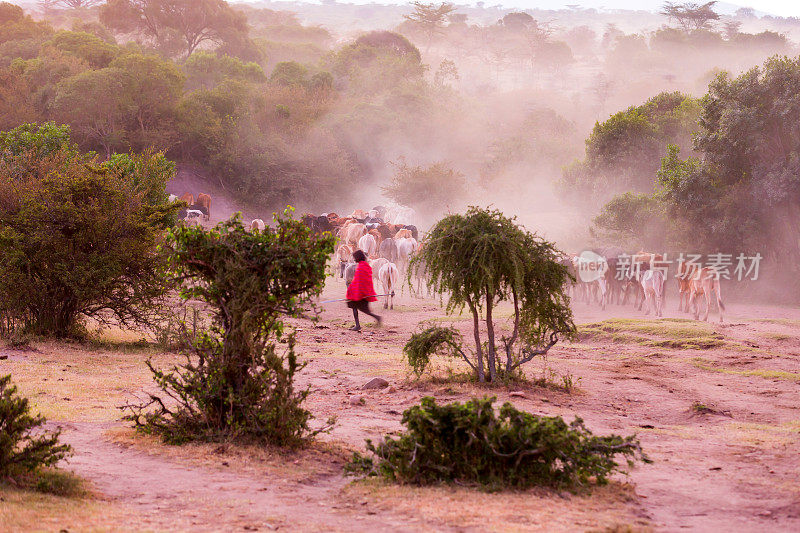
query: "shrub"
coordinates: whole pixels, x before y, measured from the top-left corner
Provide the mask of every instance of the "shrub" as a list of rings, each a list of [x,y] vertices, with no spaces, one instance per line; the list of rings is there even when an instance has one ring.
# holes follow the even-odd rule
[[[70,446],[58,443],[60,431],[44,432],[38,430],[46,421],[41,415],[31,416],[28,399],[16,396],[17,388],[11,384],[11,375],[0,376],[0,477],[13,476],[32,472],[44,466],[51,466],[70,454]]]
[[[140,430],[162,436],[166,442],[179,443],[195,439],[213,441],[235,438],[286,446],[297,446],[318,432],[309,429],[310,413],[301,406],[309,390],[295,391],[292,377],[304,366],[296,359],[293,334],[286,331],[280,316],[298,316],[312,297],[320,293],[324,283],[326,262],[333,250],[334,238],[328,234],[316,237],[302,222],[291,219],[287,214],[275,219],[275,227],[259,232],[249,232],[237,216],[209,231],[199,227],[178,227],[171,232],[168,243],[172,250],[169,260],[172,272],[182,283],[182,297],[203,300],[213,309],[212,327],[200,335],[194,345],[194,354],[181,367],[168,371],[157,370],[148,362],[156,383],[169,398],[168,402],[153,394],[145,404],[127,406],[131,413],[126,416]]]
[[[438,353],[443,355],[456,357],[463,356],[461,337],[457,330],[452,327],[435,326],[413,334],[404,347],[408,362],[417,376],[421,376],[429,364],[431,355]]]
[[[82,155],[69,140],[69,129],[48,124],[41,126],[28,124],[0,136],[0,321],[6,329],[27,331],[42,335],[69,336],[79,331],[81,317],[91,317],[102,322],[112,317],[122,324],[149,324],[158,303],[167,290],[162,273],[163,258],[156,252],[165,228],[173,222],[177,208],[166,202],[165,186],[175,167],[162,154],[116,155],[108,162],[99,163],[92,154]]]
[[[404,412],[402,422],[408,430],[397,438],[387,436],[377,446],[367,439],[367,448],[372,457],[355,453],[347,468],[349,472],[383,477],[396,482],[424,485],[442,482],[478,484],[490,488],[524,488],[536,485],[557,486],[585,485],[593,480],[600,485],[606,483],[609,475],[621,468],[614,458],[618,455],[625,456],[630,467],[636,459],[651,462],[643,453],[635,436],[594,436],[578,417],[569,425],[560,417],[543,417],[517,410],[509,403],[504,404],[497,415],[492,406],[494,399],[474,399],[464,404],[456,403],[438,406],[433,398],[425,397],[419,406],[413,406]]]

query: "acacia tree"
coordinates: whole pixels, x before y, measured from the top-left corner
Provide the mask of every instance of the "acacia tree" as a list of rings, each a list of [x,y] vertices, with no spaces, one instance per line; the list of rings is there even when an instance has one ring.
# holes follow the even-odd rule
[[[222,43],[229,40],[237,41],[249,32],[245,15],[232,9],[225,0],[109,0],[101,9],[99,16],[102,23],[113,30],[125,33],[138,33],[154,39],[160,46],[169,49],[177,46],[185,57],[190,56],[197,47],[205,42]]]
[[[711,1],[704,4],[700,4],[689,2],[683,3],[667,2],[663,5],[661,13],[674,20],[687,33],[693,30],[707,29],[712,21],[720,19],[718,15],[713,8],[717,1]]]
[[[414,11],[410,14],[404,16],[404,18],[414,25],[418,27],[422,33],[426,36],[426,53],[433,39],[438,35],[442,34],[444,25],[448,20],[448,16],[457,8],[451,3],[442,3],[438,5],[431,3],[424,3],[419,1],[415,1],[410,3],[414,7]]]
[[[438,294],[448,296],[447,309],[448,313],[468,308],[472,316],[475,353],[470,357],[451,335],[442,335],[440,342],[426,343],[425,352],[432,353],[444,346],[453,350],[471,366],[480,382],[489,381],[495,382],[501,377],[508,377],[523,364],[548,351],[558,341],[558,335],[571,337],[575,331],[568,297],[563,289],[570,278],[567,268],[557,261],[557,251],[554,245],[529,232],[499,211],[470,207],[466,214],[449,215],[438,222],[429,233],[421,250],[412,260],[409,277],[416,267],[423,265],[428,275],[428,287]],[[500,301],[512,301],[514,311],[510,330],[500,331],[494,317],[494,309]],[[418,334],[409,341],[410,345],[443,328],[432,328]],[[481,322],[485,328],[487,340],[481,338]]]

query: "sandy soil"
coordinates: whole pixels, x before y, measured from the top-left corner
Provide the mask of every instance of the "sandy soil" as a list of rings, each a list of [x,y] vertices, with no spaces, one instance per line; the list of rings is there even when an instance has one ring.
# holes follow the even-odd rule
[[[122,343],[90,347],[50,343],[36,344],[37,352],[0,352],[0,372],[11,372],[23,391],[52,422],[63,427],[65,438],[76,450],[66,467],[89,481],[99,499],[107,503],[82,529],[176,530],[289,529],[293,530],[446,531],[597,530],[800,531],[800,310],[787,308],[730,304],[725,324],[689,322],[670,300],[665,320],[648,320],[630,307],[611,306],[605,311],[577,303],[576,320],[585,325],[579,342],[557,344],[546,361],[533,361],[526,370],[529,378],[548,377],[551,385],[493,389],[429,378],[414,380],[403,361],[402,346],[410,333],[426,321],[441,319],[467,332],[470,323],[459,317],[445,317],[436,301],[397,297],[394,311],[386,311],[383,329],[368,325],[360,334],[347,330],[353,315],[340,303],[326,304],[318,324],[296,320],[300,350],[308,364],[298,379],[312,388],[308,404],[318,421],[337,416],[336,428],[308,450],[293,454],[215,446],[168,447],[124,429],[116,407],[152,385],[142,361],[151,356],[158,364],[169,364],[178,358]],[[494,395],[532,413],[582,417],[595,433],[638,434],[653,464],[639,466],[610,486],[577,495],[541,491],[489,494],[463,488],[394,487],[372,481],[353,483],[340,474],[346,451],[363,447],[363,440],[400,429],[400,413],[427,395],[460,402],[476,395]],[[377,375],[390,381],[390,389],[365,391],[360,387]],[[459,363],[441,361],[435,370],[438,378],[464,369]],[[322,300],[339,297],[344,289],[342,284],[331,280]],[[571,391],[564,390],[565,376],[578,386]],[[15,514],[36,512],[17,508]]]

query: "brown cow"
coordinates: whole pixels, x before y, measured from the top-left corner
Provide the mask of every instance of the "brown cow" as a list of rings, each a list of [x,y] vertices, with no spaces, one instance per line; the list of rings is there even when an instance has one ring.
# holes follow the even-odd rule
[[[194,203],[194,198],[193,194],[187,192],[180,197],[180,200],[187,203],[187,206],[191,207]]]
[[[204,193],[200,193],[197,197],[197,201],[195,205],[205,208],[204,216],[204,220],[209,221],[211,212],[211,199],[210,195]]]

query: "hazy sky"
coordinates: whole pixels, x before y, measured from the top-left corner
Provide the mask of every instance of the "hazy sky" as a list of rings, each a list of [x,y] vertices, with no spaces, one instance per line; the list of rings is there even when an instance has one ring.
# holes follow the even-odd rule
[[[505,7],[559,9],[569,4],[578,4],[586,7],[612,9],[638,9],[658,11],[664,0],[483,0],[486,7],[500,4]],[[718,10],[723,13],[733,12],[738,6],[747,6],[752,7],[759,11],[782,16],[800,16],[800,1],[796,0],[736,0],[729,2],[720,2],[721,6]],[[402,0],[338,0],[344,3],[365,4],[369,3],[402,4],[409,2]],[[475,4],[477,0],[449,0],[456,4]],[[319,1],[311,0],[300,0],[312,3],[319,3]],[[693,0],[697,3],[701,3],[706,0]],[[425,0],[435,2],[440,0]]]

